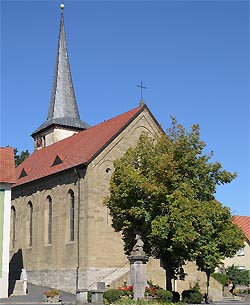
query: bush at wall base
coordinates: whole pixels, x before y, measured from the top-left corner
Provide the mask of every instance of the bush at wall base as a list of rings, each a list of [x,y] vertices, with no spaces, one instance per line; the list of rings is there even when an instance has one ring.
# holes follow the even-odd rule
[[[191,289],[189,290],[184,290],[182,293],[182,301],[189,304],[200,304],[203,300],[203,296],[200,292],[196,290]]]

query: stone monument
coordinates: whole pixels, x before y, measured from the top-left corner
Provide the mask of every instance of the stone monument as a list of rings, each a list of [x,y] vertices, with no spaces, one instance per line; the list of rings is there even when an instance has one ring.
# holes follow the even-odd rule
[[[148,262],[148,258],[145,254],[143,247],[144,244],[139,234],[136,234],[136,243],[132,250],[131,254],[128,258],[130,262],[129,284],[133,286],[134,300],[136,300],[144,297],[145,292],[145,288],[147,284],[146,267],[146,263]]]
[[[88,289],[78,289],[76,292],[76,305],[88,304]]]
[[[20,277],[23,282],[23,293],[24,295],[27,294],[28,290],[27,283],[27,273],[25,269],[22,269],[21,273],[21,277]]]
[[[103,296],[105,289],[105,282],[98,282],[97,285],[97,289],[95,290],[91,290],[92,294],[92,298],[91,303],[95,305],[103,305]]]

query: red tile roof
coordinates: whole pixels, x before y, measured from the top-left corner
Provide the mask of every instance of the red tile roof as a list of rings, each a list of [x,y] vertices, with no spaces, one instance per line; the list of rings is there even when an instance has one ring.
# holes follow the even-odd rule
[[[14,155],[14,149],[9,147],[4,147],[6,148],[0,148],[0,182],[5,183],[15,183],[15,174]]]
[[[36,151],[32,154],[22,163],[16,168],[16,183],[14,187],[38,179],[54,174],[81,164],[88,164],[96,154],[98,154],[116,136],[137,116],[143,111],[146,105],[144,105],[131,110],[118,116],[88,129],[80,132],[63,140],[57,142],[51,145]],[[62,163],[54,161],[58,157],[61,159]]]
[[[237,226],[241,228],[247,239],[250,240],[250,216],[234,216],[233,221]]]

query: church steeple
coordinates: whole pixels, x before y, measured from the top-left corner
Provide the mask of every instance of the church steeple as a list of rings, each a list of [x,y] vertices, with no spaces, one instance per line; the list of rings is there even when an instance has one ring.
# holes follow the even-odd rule
[[[64,25],[64,16],[63,14],[64,4],[61,4],[61,11],[60,26],[58,44],[57,57],[52,90],[48,114],[47,120],[36,130],[33,132],[32,136],[35,141],[35,149],[50,145],[57,141],[72,135],[76,132],[87,129],[89,125],[81,120],[79,114],[76,100],[73,85],[70,68],[67,49]]]

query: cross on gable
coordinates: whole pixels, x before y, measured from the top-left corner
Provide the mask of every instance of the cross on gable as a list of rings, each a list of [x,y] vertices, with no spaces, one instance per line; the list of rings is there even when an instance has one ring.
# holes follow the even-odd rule
[[[139,86],[141,93],[141,98],[139,99],[143,100],[142,90],[147,88],[144,86],[143,87],[143,83],[142,80],[140,85],[137,85],[138,88]]]

